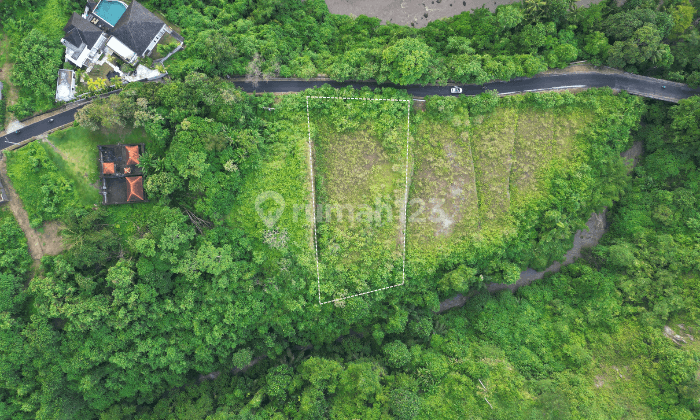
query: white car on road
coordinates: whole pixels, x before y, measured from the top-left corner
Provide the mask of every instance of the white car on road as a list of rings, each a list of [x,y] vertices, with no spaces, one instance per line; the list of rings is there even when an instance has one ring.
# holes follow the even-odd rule
[[[455,86],[453,87],[451,87],[451,93],[456,94],[462,93],[462,88]]]

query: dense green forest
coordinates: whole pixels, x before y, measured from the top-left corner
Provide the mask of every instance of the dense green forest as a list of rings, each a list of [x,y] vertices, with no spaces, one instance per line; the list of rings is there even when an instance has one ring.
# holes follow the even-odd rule
[[[497,175],[478,175],[480,142],[490,144],[483,134],[521,114],[524,126],[539,113],[551,123],[584,120],[573,138],[571,152],[540,167],[538,188],[519,198],[506,214],[484,215],[485,235],[478,250],[443,254],[421,271],[420,247],[407,248],[408,281],[400,288],[318,306],[310,225],[286,211],[273,232],[257,216],[253,202],[258,191],[276,190],[292,204],[309,199],[305,95],[388,98],[406,95],[393,90],[335,91],[329,88],[278,97],[245,95],[226,82],[194,73],[181,82],[129,85],[121,94],[86,107],[77,116],[81,129],[107,133],[127,126],[146,130],[148,151],[143,160],[150,203],[103,208],[76,202],[77,183],[38,143],[8,154],[8,171],[20,196],[31,201],[32,179],[42,180],[50,189],[62,176],[69,187],[51,193],[55,213],[42,213],[43,221],[61,217],[66,225],[64,236],[72,246],[57,257],[44,256],[39,271],[31,272],[23,239],[11,217],[4,224],[13,238],[2,260],[15,269],[5,276],[9,304],[3,308],[2,409],[8,418],[428,418],[621,418],[692,418],[698,410],[697,355],[693,342],[678,349],[663,333],[664,323],[683,322],[691,333],[697,328],[698,212],[697,138],[700,103],[695,97],[675,106],[642,103],[639,99],[605,89],[573,94],[534,94],[501,98],[488,93],[477,97],[429,98],[424,110],[412,106],[412,158],[419,169],[422,132],[437,123],[463,130],[473,149],[475,175],[493,183]],[[612,233],[583,261],[515,294],[477,295],[463,308],[436,316],[439,301],[459,291],[477,290],[486,281],[513,281],[526,265],[543,266],[563,255],[574,229],[603,206],[612,206]],[[382,113],[407,112],[396,105],[360,108],[337,101],[316,109],[327,112],[336,126],[318,125],[313,132],[335,132],[342,138],[378,129],[388,141],[374,143],[391,151],[392,126],[382,126]],[[644,140],[649,154],[630,176],[619,155],[635,139]],[[380,259],[370,245],[362,258]],[[374,114],[377,128],[360,117]],[[469,242],[458,236],[447,248]]]
[[[49,222],[62,224],[63,252],[32,261],[24,233],[7,206],[0,208],[0,418],[15,419],[516,419],[692,419],[700,417],[700,348],[696,340],[700,326],[700,96],[671,105],[605,89],[499,97],[494,91],[471,97],[429,97],[417,104],[401,89],[333,89],[328,86],[280,96],[245,94],[222,76],[247,74],[252,81],[274,76],[310,78],[322,72],[337,80],[373,78],[400,84],[456,81],[476,83],[533,74],[580,59],[695,84],[700,76],[696,3],[630,1],[618,8],[613,1],[579,9],[567,1],[527,2],[454,16],[419,29],[379,23],[379,19],[330,15],[323,0],[321,1],[150,2],[184,35],[188,46],[167,64],[172,79],[161,83],[129,83],[121,93],[96,101],[77,112],[74,126],[6,154],[8,176],[38,232]],[[57,41],[68,14],[84,7],[76,2],[6,0],[0,4],[1,28],[18,97],[8,108],[17,116],[52,106],[55,71],[62,53]],[[93,185],[98,179],[96,144],[146,143],[141,161],[148,203],[103,207]],[[578,261],[518,291],[488,294],[488,282],[515,283],[525,268],[543,269],[562,258],[591,213],[608,208],[609,232]],[[639,140],[645,151],[633,171],[619,155]],[[440,302],[459,293],[472,295],[465,306],[439,314]],[[353,220],[337,216],[341,205],[366,210]],[[359,297],[354,294],[399,285]],[[278,215],[274,224],[260,216]]]
[[[534,75],[550,68],[564,67],[573,61],[583,60],[698,86],[700,82],[700,34],[697,27],[699,0],[671,0],[660,2],[649,0],[630,0],[620,7],[612,0],[580,8],[571,0],[528,1],[498,7],[494,14],[484,8],[429,23],[427,27],[419,29],[392,24],[380,25],[380,19],[330,14],[323,0],[289,0],[184,1],[154,0],[146,4],[152,9],[160,11],[170,24],[184,36],[187,47],[166,64],[169,73],[179,79],[194,71],[212,76],[245,75],[254,81],[275,77],[295,77],[308,78],[323,74],[336,80],[367,79],[400,84],[446,82],[477,83]],[[82,12],[84,3],[59,0],[7,0],[0,3],[0,33],[9,47],[0,62],[13,62],[11,82],[20,92],[8,109],[20,118],[52,106],[55,88],[56,71],[61,65],[62,47],[59,42],[64,24],[73,11]]]

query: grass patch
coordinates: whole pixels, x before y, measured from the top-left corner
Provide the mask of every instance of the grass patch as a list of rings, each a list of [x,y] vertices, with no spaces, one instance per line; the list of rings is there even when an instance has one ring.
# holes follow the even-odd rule
[[[580,149],[582,145],[574,139],[577,133],[594,118],[592,111],[578,109],[574,109],[564,115],[557,115],[539,110],[522,110],[518,122],[513,150],[513,162],[511,170],[510,192],[511,206],[516,207],[522,206],[536,197],[540,197],[547,192],[547,181],[551,176],[551,168],[565,166],[575,159],[581,159]]]
[[[420,259],[418,253],[425,256],[445,254],[456,242],[475,238],[479,228],[478,199],[473,159],[467,129],[468,117],[465,112],[450,125],[429,117],[416,124],[416,136],[414,152],[415,164],[410,189],[407,236],[407,254],[413,259]]]
[[[482,222],[481,229],[501,231],[514,222],[508,211],[510,207],[510,174],[513,161],[513,151],[515,140],[515,132],[519,119],[519,114],[515,108],[500,109],[480,124],[474,127],[471,138],[472,151],[474,162],[479,209],[479,217]]]
[[[73,173],[81,176],[89,183],[97,182],[99,178],[98,157],[97,145],[115,144],[120,143],[126,144],[137,143],[145,143],[147,152],[149,150],[150,138],[142,128],[132,129],[124,128],[108,131],[97,131],[93,132],[82,127],[70,127],[51,134],[48,138],[61,152],[66,157],[68,166]]]
[[[429,112],[419,113],[414,124],[416,140],[414,151],[415,165],[410,187],[407,256],[406,266],[414,277],[432,274],[441,266],[470,261],[469,265],[476,265],[507,249],[512,239],[527,236],[533,237],[533,229],[524,227],[537,223],[551,206],[550,199],[554,193],[553,180],[581,166],[587,159],[588,142],[582,134],[595,118],[595,112],[585,105],[561,107],[551,110],[535,109],[522,99],[503,102],[494,112],[470,117],[466,108],[445,106],[443,111],[428,103]],[[510,264],[507,269],[510,277],[517,278],[523,268]],[[470,276],[460,270],[445,278]],[[455,289],[453,278],[446,289]],[[492,281],[504,281],[496,276]],[[556,212],[549,215],[556,220]]]
[[[53,162],[57,167],[59,173],[71,181],[75,189],[75,192],[78,204],[88,207],[101,202],[101,197],[98,190],[89,184],[88,179],[80,173],[73,170],[73,165],[71,162],[64,160],[62,156],[47,144],[42,144],[48,154],[51,158]]]
[[[86,182],[73,174],[59,155],[46,143],[33,142],[19,150],[8,153],[7,172],[28,213],[30,224],[34,229],[40,227],[44,221],[54,220],[60,218],[68,208],[79,205],[88,206],[99,201],[99,195],[96,189],[91,191]]]
[[[93,79],[102,78],[106,78],[107,74],[111,71],[113,71],[112,67],[106,63],[104,63],[104,64],[96,66],[94,66],[89,74],[89,76],[93,78]]]
[[[317,203],[321,205],[321,214],[317,216],[318,248],[321,277],[321,301],[338,299],[402,283],[403,243],[401,220],[405,197],[406,137],[406,104],[375,101],[337,101],[320,99],[313,105],[326,108],[330,114],[338,114],[337,118],[331,118],[315,109],[311,113],[311,125],[314,133]],[[332,119],[340,124],[326,123]]]

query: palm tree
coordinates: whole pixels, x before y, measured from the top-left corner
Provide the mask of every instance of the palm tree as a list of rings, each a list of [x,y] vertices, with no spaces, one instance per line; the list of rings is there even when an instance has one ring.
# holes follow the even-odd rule
[[[539,19],[542,13],[544,8],[547,4],[546,0],[524,0],[523,4],[524,10],[526,15],[530,21],[535,22],[539,21]]]

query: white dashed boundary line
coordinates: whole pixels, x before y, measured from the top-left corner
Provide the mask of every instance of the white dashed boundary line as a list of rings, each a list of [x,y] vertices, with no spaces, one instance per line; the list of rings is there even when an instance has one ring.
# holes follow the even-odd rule
[[[408,192],[408,168],[410,125],[410,105],[413,100],[374,98],[329,97],[321,96],[306,96],[307,119],[309,158],[309,162],[312,197],[313,228],[314,234],[314,244],[317,273],[317,280],[319,303],[321,305],[331,303],[380,291],[404,285],[405,281],[406,245],[406,229],[407,225],[406,220]],[[315,193],[315,184],[313,168],[312,147],[310,128],[309,99],[332,99],[355,100],[371,100],[401,102],[407,102],[407,127],[406,150],[405,183],[405,189],[404,208],[402,213],[400,222],[403,228],[402,282],[398,284],[360,293],[354,295],[322,302],[321,300],[320,281],[320,274],[317,241]]]

